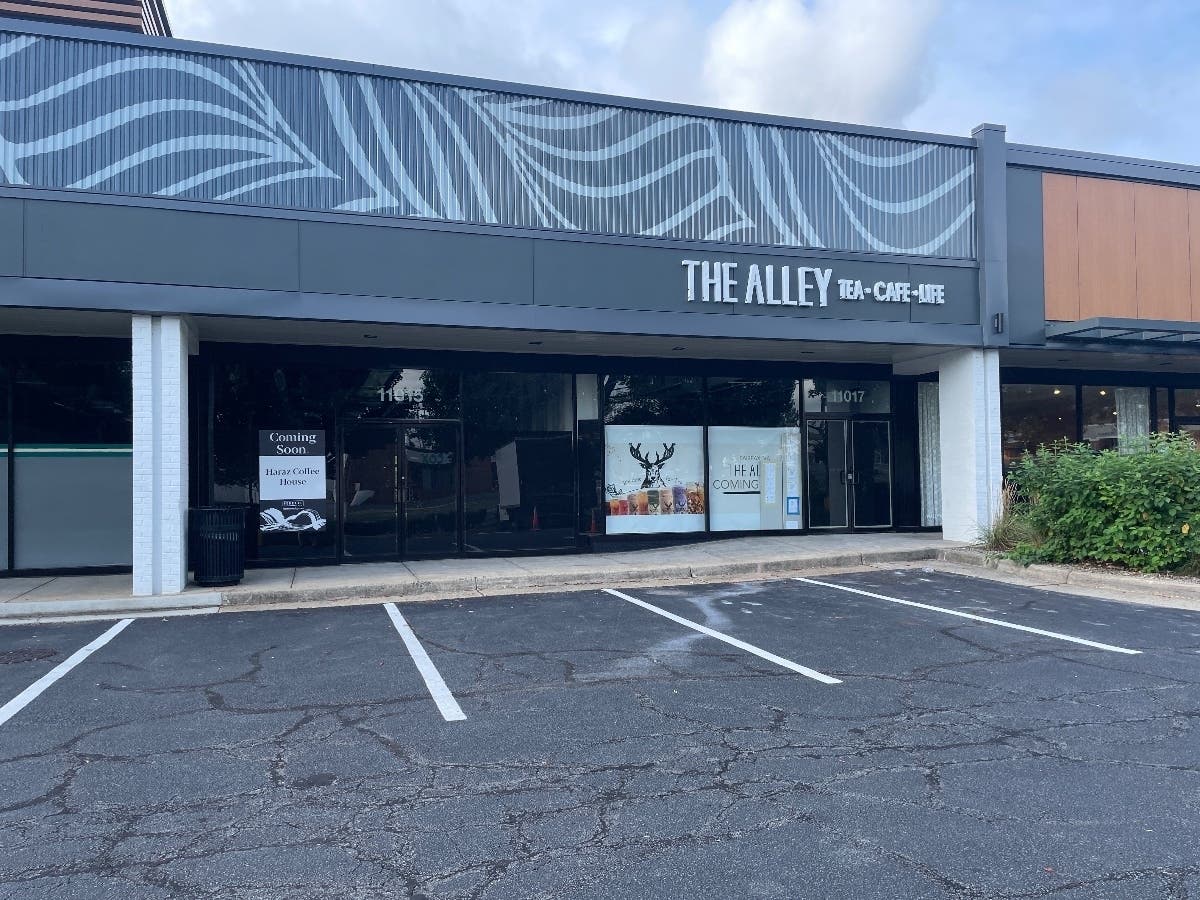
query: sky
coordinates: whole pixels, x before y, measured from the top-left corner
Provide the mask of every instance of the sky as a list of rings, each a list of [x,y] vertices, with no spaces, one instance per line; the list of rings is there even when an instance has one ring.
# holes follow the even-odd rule
[[[1200,2],[1192,0],[698,0],[166,0],[174,34],[183,38],[622,95],[825,120],[965,135],[982,122],[1004,124],[1010,141],[1200,164],[1200,53]]]

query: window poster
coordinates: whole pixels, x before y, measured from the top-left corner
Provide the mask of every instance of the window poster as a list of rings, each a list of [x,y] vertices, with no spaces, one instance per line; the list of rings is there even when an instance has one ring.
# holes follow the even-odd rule
[[[703,429],[698,426],[645,426],[611,425],[605,427],[605,476],[607,508],[606,522],[608,534],[687,532],[704,531],[705,493],[703,467]]]
[[[794,428],[714,427],[709,428],[709,471],[710,526],[713,531],[779,530],[799,527],[799,431]]]
[[[324,532],[327,524],[326,443],[324,430],[294,430],[281,429],[259,431],[259,489],[260,533]]]

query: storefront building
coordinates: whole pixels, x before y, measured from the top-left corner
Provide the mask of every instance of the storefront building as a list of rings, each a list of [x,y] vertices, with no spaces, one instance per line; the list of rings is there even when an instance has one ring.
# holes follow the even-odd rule
[[[219,47],[122,33],[0,19],[0,574],[131,567],[137,594],[176,592],[186,584],[189,506],[245,504],[250,564],[310,564],[563,551],[754,533],[803,535],[828,530],[941,529],[947,538],[972,540],[996,513],[1004,466],[1022,451],[1059,436],[1111,447],[1156,428],[1200,429],[1200,379],[1192,342],[1200,308],[1200,213],[1194,169],[1011,145],[998,125],[958,138],[757,116]]]

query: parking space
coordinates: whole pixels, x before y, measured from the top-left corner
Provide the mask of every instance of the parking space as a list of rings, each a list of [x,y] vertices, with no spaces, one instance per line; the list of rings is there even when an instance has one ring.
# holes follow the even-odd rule
[[[839,897],[1185,897],[1200,890],[1200,738],[1200,614],[1065,596],[915,569],[739,584],[645,588],[421,604],[135,620],[0,724],[0,897]],[[112,627],[112,622],[0,629],[0,705],[18,695]]]

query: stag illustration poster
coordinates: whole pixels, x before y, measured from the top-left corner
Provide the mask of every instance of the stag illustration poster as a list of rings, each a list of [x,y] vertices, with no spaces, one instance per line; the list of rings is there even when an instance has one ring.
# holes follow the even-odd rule
[[[704,530],[705,494],[703,464],[703,431],[702,427],[617,425],[605,427],[605,477],[607,508],[607,532],[611,534],[685,532]]]

